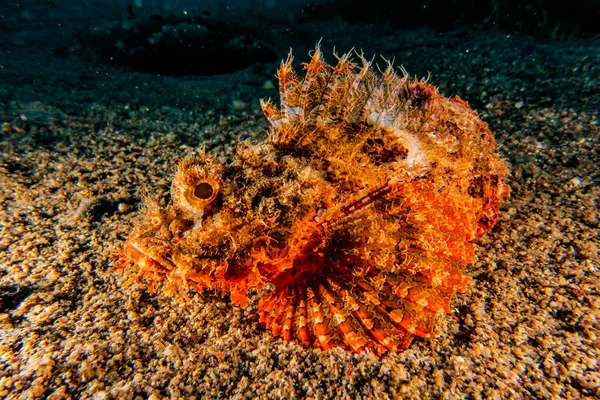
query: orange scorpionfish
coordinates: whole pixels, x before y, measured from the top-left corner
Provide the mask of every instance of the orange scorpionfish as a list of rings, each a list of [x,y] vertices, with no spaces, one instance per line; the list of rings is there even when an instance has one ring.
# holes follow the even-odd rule
[[[268,100],[260,103],[272,127],[263,143],[240,143],[225,166],[206,153],[181,161],[172,184],[170,204],[162,208],[157,201],[146,198],[142,217],[127,241],[121,256],[121,266],[133,264],[137,272],[129,281],[143,282],[153,291],[161,284],[167,293],[211,289],[230,294],[232,301],[245,307],[249,288],[264,289],[258,305],[261,324],[274,335],[325,350],[337,346],[355,352],[368,351],[376,353],[406,349],[413,337],[433,338],[439,314],[449,313],[453,294],[464,290],[472,280],[463,273],[466,266],[476,260],[474,240],[488,231],[497,223],[499,203],[510,191],[503,181],[508,172],[505,162],[499,157],[495,140],[486,123],[460,97],[446,98],[427,82],[396,74],[390,64],[384,72],[377,72],[365,58],[359,55],[360,66],[352,62],[350,53],[338,58],[335,65],[326,64],[318,47],[305,67],[306,74],[303,80],[293,71],[291,54],[278,71],[280,99],[278,108]]]

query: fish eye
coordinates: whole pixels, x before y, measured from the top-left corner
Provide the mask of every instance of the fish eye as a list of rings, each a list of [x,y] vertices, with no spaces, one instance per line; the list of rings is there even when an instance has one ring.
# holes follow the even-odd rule
[[[210,201],[212,197],[215,193],[215,189],[211,183],[207,181],[204,181],[195,186],[193,193],[198,199],[204,200],[208,200]]]
[[[186,159],[181,162],[179,166],[171,187],[171,196],[174,207],[179,210],[184,218],[191,220],[196,220],[202,217],[207,209],[211,208],[217,199],[221,190],[221,182],[220,184],[221,171],[210,162],[205,160],[190,159]]]

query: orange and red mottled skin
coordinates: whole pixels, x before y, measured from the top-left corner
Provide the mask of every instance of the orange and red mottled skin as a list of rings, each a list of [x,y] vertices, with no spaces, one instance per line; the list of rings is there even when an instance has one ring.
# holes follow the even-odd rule
[[[230,294],[233,301],[245,307],[250,288],[267,289],[259,303],[260,323],[277,337],[324,349],[340,346],[351,351],[399,351],[407,347],[414,336],[434,337],[438,315],[451,312],[450,302],[455,292],[464,290],[471,280],[462,272],[476,257],[473,241],[497,224],[499,203],[510,192],[503,181],[508,172],[487,125],[458,97],[447,99],[428,83],[397,75],[391,67],[377,74],[366,59],[360,57],[361,67],[351,62],[350,53],[338,58],[337,65],[326,64],[317,46],[302,80],[293,70],[291,57],[282,64],[277,76],[280,82],[280,106],[262,101],[263,110],[272,127],[266,140],[257,144],[240,143],[228,164],[222,165],[206,153],[181,161],[172,186],[172,202],[164,208],[158,201],[146,199],[143,215],[127,242],[122,255],[123,265],[133,264],[137,272],[130,280],[144,282],[154,291],[160,284],[167,293],[214,289]]]

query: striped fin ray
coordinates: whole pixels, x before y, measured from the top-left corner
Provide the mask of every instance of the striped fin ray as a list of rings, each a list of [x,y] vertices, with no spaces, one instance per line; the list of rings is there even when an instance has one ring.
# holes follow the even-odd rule
[[[368,61],[362,54],[358,56],[362,62],[362,66],[358,73],[354,76],[345,102],[345,106],[341,111],[342,120],[348,123],[356,123],[360,122],[363,115],[364,108],[366,105],[377,85],[379,78],[372,72],[372,61]]]
[[[304,112],[299,101],[300,97],[299,92],[301,89],[301,81],[292,68],[293,56],[290,50],[286,61],[281,63],[280,68],[277,73],[277,77],[279,82],[280,102],[280,111],[282,118],[282,123],[288,123],[294,120]]]
[[[303,81],[301,95],[301,106],[304,111],[301,122],[311,126],[315,125],[321,119],[325,109],[323,102],[323,98],[328,88],[329,82],[332,77],[331,71],[331,67],[323,60],[320,48],[320,44],[318,44],[313,54],[309,63],[305,63],[304,67],[306,71],[306,75]]]
[[[387,67],[381,75],[381,82],[373,93],[373,94],[366,104],[364,112],[366,122],[370,125],[386,128],[403,128],[397,125],[398,119],[402,116],[407,104],[407,100],[402,98],[404,93],[406,92],[407,80],[406,76],[400,78],[394,71],[393,64],[387,60]]]
[[[450,312],[449,304],[453,291],[442,288],[431,288],[427,281],[417,279],[411,280],[392,274],[380,272],[376,277],[362,277],[328,274],[320,279],[317,277],[302,285],[284,287],[264,296],[259,303],[260,321],[267,330],[287,341],[296,340],[305,345],[325,349],[340,346],[355,352],[369,351],[378,354],[389,350],[396,351],[407,348],[414,336],[429,338],[434,336],[434,326],[436,317],[440,314]]]
[[[357,66],[351,60],[352,51],[340,56],[334,53],[338,63],[333,67],[329,77],[327,87],[322,96],[322,101],[324,105],[325,122],[330,123],[336,122],[339,117],[345,101],[348,97],[351,79]]]

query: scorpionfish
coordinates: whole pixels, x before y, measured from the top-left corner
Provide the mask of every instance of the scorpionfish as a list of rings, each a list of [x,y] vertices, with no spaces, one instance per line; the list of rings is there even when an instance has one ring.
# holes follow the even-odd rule
[[[160,286],[170,294],[209,289],[229,295],[233,302],[246,307],[248,290],[255,289],[262,295],[258,304],[261,325],[275,336],[325,350],[337,346],[353,352],[369,351],[376,354],[406,349],[414,337],[431,338],[440,332],[435,322],[441,314],[451,312],[450,303],[454,293],[464,291],[472,279],[464,274],[465,267],[476,260],[474,241],[498,222],[499,204],[510,188],[503,182],[509,170],[498,154],[496,142],[486,123],[460,97],[446,98],[428,83],[396,72],[390,63],[381,71],[361,55],[336,55],[336,65],[328,65],[317,45],[301,79],[293,70],[291,53],[278,69],[279,107],[268,100],[260,103],[271,126],[265,140],[259,143],[240,142],[225,164],[205,152],[180,162],[171,186],[171,199],[165,207],[157,199],[145,199],[141,217],[127,241],[121,255],[121,266],[133,265],[135,270],[128,282],[141,282],[153,291]]]

